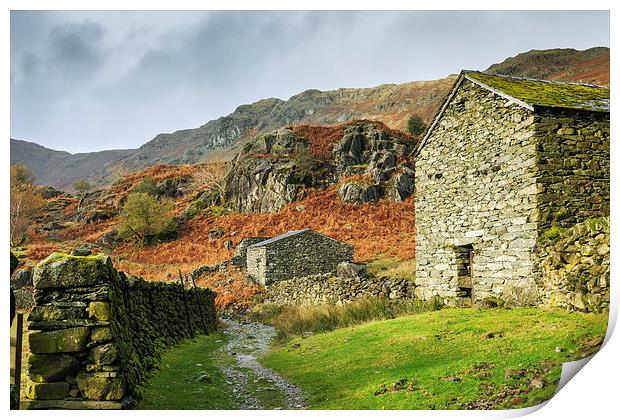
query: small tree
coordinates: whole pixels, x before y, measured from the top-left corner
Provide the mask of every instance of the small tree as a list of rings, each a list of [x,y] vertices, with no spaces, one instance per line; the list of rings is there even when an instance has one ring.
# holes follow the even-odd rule
[[[295,173],[300,182],[312,176],[314,170],[318,162],[310,152],[309,148],[307,144],[303,144],[296,148],[296,153],[293,159],[293,161],[296,170]]]
[[[413,136],[418,136],[424,132],[426,128],[426,125],[420,117],[416,115],[412,115],[409,119],[407,123],[407,128],[410,134],[415,135]]]
[[[76,192],[78,196],[82,196],[92,188],[91,184],[90,183],[87,179],[80,179],[73,184],[73,187]]]
[[[39,188],[34,184],[35,178],[31,170],[22,164],[11,165],[10,178],[10,239],[12,247],[24,241],[26,232],[39,215],[45,205],[45,201],[42,197]]]
[[[121,219],[118,232],[119,237],[129,240],[135,240],[147,244],[151,243],[156,239],[158,235],[166,231],[171,224],[172,220],[170,213],[173,207],[173,201],[165,199],[159,199],[143,192],[132,193],[128,198],[121,213]]]

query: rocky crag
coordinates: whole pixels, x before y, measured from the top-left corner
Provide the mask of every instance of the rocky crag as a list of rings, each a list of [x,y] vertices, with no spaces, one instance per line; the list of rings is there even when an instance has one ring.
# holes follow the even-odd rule
[[[317,134],[306,127],[286,128],[259,135],[247,143],[241,152],[230,162],[224,181],[224,202],[237,212],[273,212],[296,200],[303,198],[307,188],[323,188],[337,184],[340,197],[343,201],[352,203],[375,202],[383,198],[401,202],[413,193],[413,164],[411,156],[417,141],[408,135],[390,130],[381,123],[360,121],[326,129]]]

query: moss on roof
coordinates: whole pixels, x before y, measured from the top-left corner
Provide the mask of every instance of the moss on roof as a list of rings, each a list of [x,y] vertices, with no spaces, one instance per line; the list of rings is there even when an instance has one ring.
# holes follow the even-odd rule
[[[609,88],[590,85],[585,85],[574,83],[558,82],[499,75],[471,71],[464,73],[465,77],[475,82],[481,83],[494,90],[521,101],[530,106],[564,108],[609,112]]]

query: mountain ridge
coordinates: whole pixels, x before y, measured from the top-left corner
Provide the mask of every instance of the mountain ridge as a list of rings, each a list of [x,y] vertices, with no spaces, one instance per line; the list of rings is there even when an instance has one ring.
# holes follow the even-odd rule
[[[41,156],[45,151],[34,146],[29,152],[26,145],[11,139],[11,163],[21,162],[32,168],[40,183],[68,190],[77,179],[88,177],[94,184],[103,185],[111,181],[111,168],[118,167],[131,171],[142,169],[157,164],[190,164],[208,161],[229,160],[244,142],[257,133],[297,124],[337,124],[357,119],[370,119],[382,122],[392,129],[405,130],[408,118],[412,115],[418,115],[426,122],[430,121],[451,87],[456,76],[452,75],[437,80],[416,81],[399,84],[390,83],[367,88],[342,88],[326,91],[307,89],[286,99],[266,98],[250,104],[239,105],[232,113],[207,122],[199,127],[179,130],[171,133],[160,133],[137,149],[104,151],[60,156],[57,151],[29,142],[48,151],[51,156],[47,159]],[[576,81],[599,84],[609,84],[609,47],[595,47],[585,50],[565,49],[533,50],[508,58],[487,68],[486,72],[554,80]]]

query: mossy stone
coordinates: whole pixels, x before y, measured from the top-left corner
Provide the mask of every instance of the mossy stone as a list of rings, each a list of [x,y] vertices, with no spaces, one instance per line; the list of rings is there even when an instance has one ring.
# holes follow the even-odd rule
[[[73,356],[66,354],[30,354],[28,361],[28,373],[31,380],[35,382],[52,382],[65,379],[68,376],[75,375],[81,366],[78,360]]]
[[[109,365],[113,363],[118,359],[119,353],[118,349],[114,343],[108,343],[95,347],[90,350],[89,357],[90,360],[99,365]]]
[[[89,315],[89,318],[94,319],[100,321],[108,321],[110,318],[110,305],[106,302],[99,301],[90,302],[88,308],[87,306],[87,311]]]
[[[85,398],[91,400],[119,400],[124,396],[125,390],[125,382],[123,378],[119,378],[103,377],[96,374],[79,373],[77,376],[77,382],[81,395]]]
[[[52,331],[34,332],[29,334],[29,342],[31,353],[62,353],[82,351],[85,347],[89,333],[89,327],[75,327],[60,330]]]
[[[62,308],[55,306],[38,306],[34,307],[28,317],[28,321],[46,321],[57,320],[80,319],[84,317],[84,311],[80,308]]]
[[[63,399],[67,395],[70,385],[66,382],[53,382],[51,383],[30,383],[28,387],[27,393],[28,399],[39,400],[50,400]]]
[[[113,339],[112,330],[108,327],[96,327],[91,330],[91,334],[90,338],[91,342],[96,343],[112,340]]]
[[[36,289],[57,288],[63,288],[89,286],[105,283],[110,278],[112,271],[112,264],[110,258],[102,254],[85,256],[74,256],[61,253],[55,252],[35,266],[34,271],[33,283]]]

